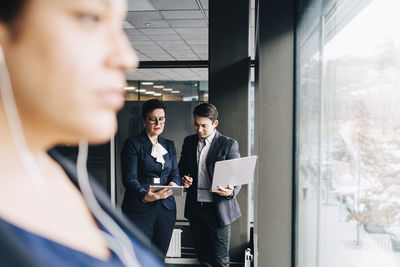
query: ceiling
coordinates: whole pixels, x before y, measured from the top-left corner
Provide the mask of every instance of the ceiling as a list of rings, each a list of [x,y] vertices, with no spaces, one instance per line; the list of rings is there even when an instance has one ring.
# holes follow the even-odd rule
[[[194,60],[208,60],[208,0],[128,0],[128,12],[126,20],[124,24],[124,30],[136,51],[140,61],[171,61]],[[208,69],[141,69],[127,74],[128,80],[208,80]],[[252,4],[250,18],[250,34],[249,38],[250,54],[254,59],[254,0]]]

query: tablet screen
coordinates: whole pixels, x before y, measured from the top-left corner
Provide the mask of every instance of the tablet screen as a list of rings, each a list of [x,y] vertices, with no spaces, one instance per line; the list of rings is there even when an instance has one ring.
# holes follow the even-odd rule
[[[152,185],[153,191],[156,192],[164,188],[167,188],[172,190],[173,195],[178,196],[184,195],[183,194],[183,186],[176,186],[160,185]]]

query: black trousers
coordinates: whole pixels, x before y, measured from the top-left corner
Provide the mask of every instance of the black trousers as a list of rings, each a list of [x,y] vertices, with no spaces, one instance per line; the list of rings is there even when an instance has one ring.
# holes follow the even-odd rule
[[[165,259],[167,253],[173,230],[175,224],[176,216],[176,209],[172,210],[167,210],[160,201],[155,201],[149,205],[148,204],[148,208],[140,212],[128,213],[127,215],[131,220],[152,242],[163,254]]]
[[[190,221],[190,227],[198,259],[203,266],[221,267],[225,267],[229,266],[229,247],[231,231],[231,225],[221,226],[218,223],[218,216],[216,207],[209,204],[202,206],[198,204],[196,209],[195,216]]]

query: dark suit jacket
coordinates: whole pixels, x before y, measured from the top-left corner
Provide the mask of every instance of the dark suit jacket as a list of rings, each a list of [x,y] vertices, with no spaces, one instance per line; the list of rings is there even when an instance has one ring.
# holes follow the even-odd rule
[[[163,170],[161,164],[157,162],[155,158],[151,156],[152,144],[146,132],[144,130],[140,135],[128,138],[121,153],[122,175],[123,182],[126,190],[122,206],[122,210],[127,213],[146,210],[151,203],[144,203],[142,200],[147,191],[150,184],[147,179],[156,177],[161,179],[161,185],[167,185],[171,182],[174,182],[179,185],[181,184],[181,180],[177,164],[176,153],[175,147],[173,141],[165,139],[159,136],[157,141],[169,152],[163,156],[165,161]],[[166,209],[171,210],[176,208],[175,200],[173,196],[168,197],[168,198],[160,200]]]
[[[14,233],[10,232],[9,228],[0,221],[0,266],[41,266],[36,257],[32,253],[29,247],[20,240]],[[105,212],[113,218],[123,230],[138,241],[144,249],[140,249],[142,254],[146,253],[150,255],[152,253],[156,255],[161,259],[163,258],[160,252],[153,246],[148,238],[135,226],[130,223],[129,219],[124,216],[120,210],[112,206],[109,196],[105,193],[102,187],[97,183],[95,179],[90,176],[90,183],[95,196],[98,202]],[[77,178],[76,165],[53,149],[49,151],[50,156],[60,164],[75,186],[79,188]],[[141,257],[146,258],[146,255],[139,255],[138,258]]]
[[[182,149],[181,158],[179,164],[179,168],[181,176],[190,174],[193,179],[193,183],[189,188],[187,192],[185,207],[185,217],[191,220],[194,216],[194,212],[197,207],[197,179],[198,174],[197,153],[197,149],[199,138],[197,134],[185,138]],[[240,155],[237,141],[231,138],[222,135],[217,131],[211,144],[206,160],[207,171],[212,184],[215,162],[220,161],[237,158],[240,158]],[[219,216],[218,221],[221,226],[224,226],[230,224],[241,216],[240,209],[236,197],[229,200],[227,198],[214,193],[214,201],[216,204]],[[235,196],[239,193],[241,186],[234,186]]]

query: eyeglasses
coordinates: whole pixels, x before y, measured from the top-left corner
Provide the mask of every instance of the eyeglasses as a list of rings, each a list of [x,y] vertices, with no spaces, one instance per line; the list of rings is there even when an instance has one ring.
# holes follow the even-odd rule
[[[165,122],[165,117],[156,118],[152,118],[148,117],[147,119],[149,120],[150,124],[157,124],[157,122],[160,124],[164,124]]]

